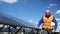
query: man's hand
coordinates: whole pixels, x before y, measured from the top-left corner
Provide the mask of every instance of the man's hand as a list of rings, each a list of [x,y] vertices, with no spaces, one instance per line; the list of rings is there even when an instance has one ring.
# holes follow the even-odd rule
[[[52,30],[53,34],[55,31],[56,30]]]

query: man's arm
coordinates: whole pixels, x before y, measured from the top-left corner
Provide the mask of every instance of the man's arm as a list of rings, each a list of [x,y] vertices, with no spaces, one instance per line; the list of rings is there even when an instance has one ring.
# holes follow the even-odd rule
[[[38,23],[38,28],[40,26],[43,21],[43,17]]]
[[[53,16],[53,22],[55,23],[54,30],[58,29],[57,28],[57,22],[55,18]]]

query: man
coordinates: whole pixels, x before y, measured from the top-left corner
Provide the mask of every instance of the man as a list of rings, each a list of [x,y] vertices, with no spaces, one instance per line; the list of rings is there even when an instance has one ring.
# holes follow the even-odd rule
[[[42,34],[51,34],[53,31],[54,33],[57,28],[57,22],[54,17],[54,16],[51,15],[50,10],[47,9],[45,12],[45,14],[39,22],[38,24],[38,28],[42,23]],[[53,24],[53,22],[54,22],[54,23]],[[51,24],[52,24],[52,25],[51,26]]]

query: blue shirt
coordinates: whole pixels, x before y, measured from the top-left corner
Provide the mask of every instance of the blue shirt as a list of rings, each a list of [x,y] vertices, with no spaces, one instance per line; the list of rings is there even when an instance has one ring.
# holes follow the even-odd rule
[[[53,21],[51,21],[55,23],[54,30],[58,29],[57,28],[57,22],[55,18],[53,16]],[[39,21],[38,26],[38,27],[42,24],[43,20],[43,18]]]

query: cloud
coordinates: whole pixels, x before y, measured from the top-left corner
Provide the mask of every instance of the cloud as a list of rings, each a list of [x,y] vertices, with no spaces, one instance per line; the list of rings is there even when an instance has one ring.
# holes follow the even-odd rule
[[[58,4],[49,4],[49,6],[52,6],[50,7],[55,6]]]
[[[0,0],[0,1],[12,4],[12,3],[16,3],[18,1],[16,0]]]
[[[0,0],[0,2],[3,2],[11,4],[16,3],[19,1],[21,3],[25,4],[29,1],[27,0]]]
[[[36,25],[38,25],[38,22],[36,22]]]
[[[50,4],[49,4],[47,8],[50,8],[54,6],[57,6],[57,4],[52,4],[54,3]]]
[[[34,21],[31,19],[29,20],[27,21],[31,23]]]
[[[60,14],[60,10],[57,10],[56,14]]]
[[[60,21],[60,19],[58,18],[55,19],[58,21]]]

